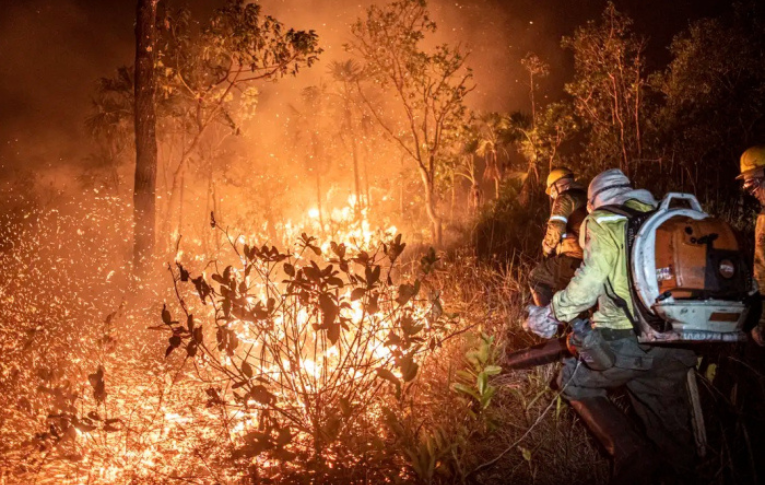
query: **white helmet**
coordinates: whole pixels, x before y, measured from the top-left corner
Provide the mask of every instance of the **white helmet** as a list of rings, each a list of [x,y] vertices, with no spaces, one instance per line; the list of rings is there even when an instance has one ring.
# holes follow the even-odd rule
[[[632,189],[632,185],[628,177],[619,169],[610,169],[601,173],[594,177],[589,185],[587,197],[588,199],[588,208],[591,210],[603,205],[605,200],[610,199],[614,196]]]

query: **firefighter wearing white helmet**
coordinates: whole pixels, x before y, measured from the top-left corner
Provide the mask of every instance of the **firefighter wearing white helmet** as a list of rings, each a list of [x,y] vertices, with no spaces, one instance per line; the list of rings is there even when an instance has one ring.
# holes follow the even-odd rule
[[[529,281],[532,297],[536,305],[543,306],[548,305],[554,292],[564,288],[582,262],[582,250],[579,244],[579,228],[586,215],[586,193],[583,187],[575,181],[573,172],[566,168],[554,168],[547,177],[546,192],[552,199],[551,213],[547,223],[546,231],[542,244],[543,254],[546,258],[529,273]]]
[[[627,263],[625,226],[629,218],[608,210],[608,206],[625,207],[638,212],[646,212],[657,208],[657,202],[649,191],[633,189],[630,180],[617,168],[600,173],[589,185],[587,199],[589,214],[582,225],[581,242],[584,254],[584,261],[566,288],[556,293],[550,305],[543,307],[530,307],[526,328],[547,339],[553,336],[560,322],[572,322],[581,313],[597,307],[591,318],[593,338],[601,350],[613,358],[608,365],[596,370],[572,358],[565,359],[559,382],[564,395],[613,458],[613,483],[653,483],[654,475],[664,462],[674,466],[679,473],[690,473],[694,459],[694,443],[684,383],[688,371],[696,362],[693,351],[663,346],[645,346],[638,343],[628,311],[632,304]],[[646,429],[647,437],[661,452],[661,458],[656,454],[645,436],[634,428],[627,417],[607,398],[607,390],[624,386],[628,389],[633,404]]]
[[[754,278],[758,283],[760,294],[765,296],[765,146],[755,146],[745,150],[740,159],[741,175],[737,178],[743,181],[743,189],[756,198],[763,207],[756,220],[755,235]],[[758,345],[765,346],[765,311],[760,319],[759,324],[753,328],[750,335]]]

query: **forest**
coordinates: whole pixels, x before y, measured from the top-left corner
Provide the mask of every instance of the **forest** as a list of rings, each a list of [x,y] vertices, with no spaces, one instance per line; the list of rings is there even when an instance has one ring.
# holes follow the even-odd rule
[[[752,259],[758,203],[741,190],[739,158],[747,148],[765,142],[765,3],[744,0],[717,16],[689,20],[674,34],[663,58],[652,58],[649,39],[617,1],[600,4],[600,13],[555,41],[570,70],[535,52],[524,53],[516,66],[522,77],[510,86],[524,101],[513,111],[484,110],[474,100],[492,67],[475,62],[470,47],[447,22],[435,18],[436,0],[376,0],[357,7],[354,21],[337,26],[342,42],[325,43],[320,29],[300,29],[280,20],[265,1],[218,0],[204,13],[167,0],[135,0],[135,57],[99,79],[82,79],[93,88],[80,144],[89,153],[75,171],[54,164],[55,183],[21,164],[3,168],[0,215],[0,484],[221,484],[362,483],[495,484],[609,483],[609,459],[553,384],[557,364],[505,371],[506,353],[542,342],[522,327],[530,299],[528,273],[542,258],[541,245],[551,208],[544,181],[554,167],[568,167],[584,186],[601,171],[615,167],[658,198],[669,192],[695,193],[706,211],[728,221],[737,230],[748,261]],[[696,371],[708,437],[698,457],[696,483],[735,484],[762,481],[757,432],[748,413],[765,405],[765,371],[763,349],[739,342],[699,350]],[[629,399],[617,394],[613,400],[630,416]],[[563,80],[555,93],[545,84],[552,77]]]

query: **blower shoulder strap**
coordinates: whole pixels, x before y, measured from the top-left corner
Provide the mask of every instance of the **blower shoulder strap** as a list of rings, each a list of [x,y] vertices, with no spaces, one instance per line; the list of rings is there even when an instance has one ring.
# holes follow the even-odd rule
[[[633,282],[630,268],[631,262],[631,247],[640,225],[645,219],[646,213],[629,207],[624,205],[608,205],[597,208],[603,210],[610,213],[626,217],[628,221],[625,227],[625,246],[627,265],[628,279],[630,287],[630,293],[634,303],[635,296],[633,289]],[[617,294],[613,287],[611,280],[607,277],[605,290],[606,294],[623,312],[632,325],[633,331],[637,334],[639,330],[639,323],[636,316],[636,309],[630,307],[629,303],[623,298]]]

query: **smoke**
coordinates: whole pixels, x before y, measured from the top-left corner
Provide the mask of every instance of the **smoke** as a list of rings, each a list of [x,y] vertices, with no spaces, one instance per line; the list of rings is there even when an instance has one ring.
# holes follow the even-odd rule
[[[96,79],[129,59],[132,42],[132,2],[106,2],[79,0],[50,1],[44,0],[29,0],[22,2],[3,2],[0,20],[0,162],[5,172],[20,168],[35,169],[80,162],[87,143],[83,131],[83,120],[90,106],[90,96]]]
[[[16,177],[23,171],[54,170],[63,165],[73,166],[75,171],[87,165],[86,157],[92,149],[82,123],[91,108],[91,97],[97,78],[113,75],[116,68],[133,63],[134,1],[73,0],[0,0],[3,14],[0,18],[0,177]],[[459,45],[470,52],[469,64],[474,70],[477,87],[468,100],[472,108],[482,111],[529,110],[528,85],[519,60],[530,51],[551,65],[551,75],[540,83],[540,100],[558,98],[572,69],[571,55],[560,50],[560,39],[588,20],[597,17],[605,4],[604,0],[430,0],[430,10],[439,28],[435,41]],[[264,10],[291,27],[316,30],[325,51],[319,63],[298,76],[263,87],[261,126],[284,122],[287,105],[295,102],[304,87],[318,83],[332,61],[347,58],[343,45],[349,40],[349,24],[363,15],[371,0],[262,0]],[[622,0],[616,6],[636,18],[636,29],[650,35],[649,51],[666,58],[666,46],[673,34],[685,27],[689,19],[720,11],[719,2],[682,0],[669,5],[658,0]],[[208,16],[224,0],[163,0],[171,10],[188,4],[199,19]]]
[[[66,165],[81,166],[89,150],[89,142],[83,126],[96,79],[112,75],[116,67],[132,64],[134,2],[106,2],[98,0],[31,0],[20,2],[3,0],[0,22],[0,164],[6,176],[22,168],[36,170]],[[474,107],[484,110],[523,109],[527,100],[518,61],[529,50],[541,50],[540,57],[555,50],[557,39],[538,19],[540,7],[532,7],[531,2],[504,2],[497,0],[431,1],[432,14],[439,25],[438,41],[457,43],[472,51],[470,63],[474,69],[478,86],[471,100]],[[263,0],[264,9],[291,27],[316,30],[325,51],[319,63],[299,76],[264,88],[264,110],[268,111],[269,104],[280,107],[292,101],[303,87],[317,83],[331,62],[347,57],[342,45],[349,40],[349,24],[363,14],[370,0]],[[201,18],[223,2],[218,0],[194,0],[187,2],[170,0],[168,4],[171,9],[187,4]]]

